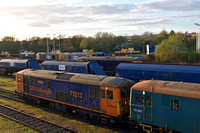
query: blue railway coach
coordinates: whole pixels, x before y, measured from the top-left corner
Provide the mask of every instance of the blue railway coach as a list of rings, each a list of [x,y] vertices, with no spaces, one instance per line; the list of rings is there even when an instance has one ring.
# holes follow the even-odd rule
[[[73,62],[57,61],[44,61],[42,64],[42,69],[46,70],[63,71],[75,73],[93,74],[100,75],[106,75],[106,74],[102,69],[98,63],[92,62]]]
[[[39,63],[35,60],[23,59],[18,60],[20,59],[3,59],[1,60],[0,61],[0,74],[6,74],[10,73],[11,74],[15,72],[17,72],[21,70],[30,68],[33,69],[40,69]]]
[[[195,83],[200,83],[200,66],[195,66],[177,65],[168,65],[150,64],[143,64],[125,63],[121,63],[117,66],[116,71],[116,76],[119,76],[125,78],[131,79],[136,81],[143,80],[148,80],[152,79],[156,80],[175,81],[179,81]]]
[[[186,133],[200,133],[200,112],[199,114],[200,106],[200,84],[177,82],[167,81],[149,80],[136,83],[131,89],[131,96],[130,100],[131,106],[131,120],[139,122],[143,129],[148,128],[149,131],[156,130],[172,131],[176,131]]]

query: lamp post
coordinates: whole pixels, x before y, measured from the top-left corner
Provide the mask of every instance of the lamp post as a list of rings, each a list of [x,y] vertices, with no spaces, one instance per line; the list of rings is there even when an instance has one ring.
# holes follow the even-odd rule
[[[197,52],[200,52],[200,24],[196,23],[193,24],[197,26],[198,26],[197,36],[196,41],[196,48]]]
[[[48,35],[50,34],[47,34],[47,53],[49,53],[48,40]]]
[[[53,41],[54,51],[55,53],[55,40],[54,35],[55,35],[57,34],[53,34]]]

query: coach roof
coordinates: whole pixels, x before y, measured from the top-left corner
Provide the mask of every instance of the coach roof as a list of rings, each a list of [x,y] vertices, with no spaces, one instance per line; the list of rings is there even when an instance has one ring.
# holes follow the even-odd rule
[[[134,82],[130,80],[122,78],[117,77],[105,76],[100,75],[84,74],[71,73],[58,71],[39,70],[26,69],[17,73],[17,74],[21,74],[25,76],[29,76],[41,78],[56,80],[59,80],[71,82],[75,83],[86,84],[101,86],[109,86],[119,88],[126,86],[129,86],[134,84]]]
[[[147,80],[135,84],[131,89],[133,90],[144,91],[154,93],[169,95],[184,97],[199,99],[200,99],[200,84],[192,83],[179,82],[167,81],[151,80]]]

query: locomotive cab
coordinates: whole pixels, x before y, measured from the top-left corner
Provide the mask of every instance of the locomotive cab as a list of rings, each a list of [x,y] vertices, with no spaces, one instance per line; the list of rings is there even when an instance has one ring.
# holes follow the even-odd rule
[[[107,114],[108,115],[117,117],[123,119],[128,116],[129,112],[129,108],[130,92],[130,87],[132,86],[120,88],[108,87],[103,87],[102,85],[101,90],[101,111]]]

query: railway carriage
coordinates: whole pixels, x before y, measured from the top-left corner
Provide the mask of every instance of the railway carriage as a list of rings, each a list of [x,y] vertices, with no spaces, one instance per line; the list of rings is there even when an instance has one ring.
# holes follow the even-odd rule
[[[122,77],[124,78],[131,79],[135,81],[144,80],[149,80],[153,79],[156,80],[175,81],[179,82],[179,81],[195,83],[200,83],[200,66],[181,65],[172,65],[154,64],[145,64],[127,63],[121,63],[117,66],[116,71],[116,76]]]
[[[45,103],[47,102],[50,106],[63,111],[71,111],[75,113],[93,118],[99,120],[103,123],[115,122],[115,119],[121,119],[128,118],[125,116],[129,115],[129,110],[130,88],[134,83],[134,82],[130,80],[122,78],[105,76],[85,74],[69,73],[59,71],[33,70],[28,69],[20,71],[16,75],[17,88],[16,92],[22,97],[26,100],[39,103]]]
[[[19,54],[19,58],[26,59],[36,59],[36,52],[23,52]]]
[[[41,65],[42,69],[46,70],[63,71],[75,73],[93,74],[100,75],[106,75],[106,74],[102,69],[98,63],[92,62],[74,62],[58,61],[44,61]]]
[[[52,53],[40,52],[36,54],[36,60],[40,62],[42,62],[46,60],[64,60],[64,56],[63,53]]]
[[[190,83],[178,82],[166,81],[150,80],[138,82],[131,88],[131,96],[130,100],[131,106],[130,111],[131,117],[130,115],[132,121],[136,121],[145,124],[139,124],[145,129],[149,131],[155,131],[159,130],[168,131],[176,131],[186,133],[200,133],[200,112],[199,114],[200,106],[200,84]]]
[[[37,61],[36,60],[22,59],[18,60],[20,59],[3,59],[1,60],[0,61],[0,74],[4,75],[9,73],[11,74],[22,70],[25,69],[31,68],[32,69],[40,69],[40,67]]]
[[[139,63],[143,62],[143,61],[135,60],[135,58],[134,57],[130,57],[122,56],[124,57],[118,56],[114,57],[106,56],[92,57],[94,56],[90,57],[85,57],[87,56],[78,58],[78,61],[93,61],[98,63],[106,73],[108,75],[114,76],[113,75],[115,74],[115,70],[117,66],[121,63],[137,63],[139,61]]]

